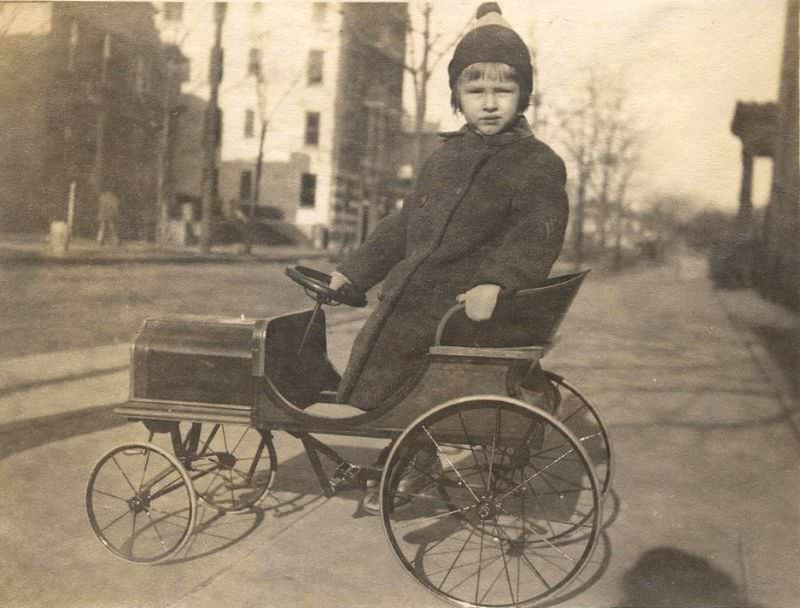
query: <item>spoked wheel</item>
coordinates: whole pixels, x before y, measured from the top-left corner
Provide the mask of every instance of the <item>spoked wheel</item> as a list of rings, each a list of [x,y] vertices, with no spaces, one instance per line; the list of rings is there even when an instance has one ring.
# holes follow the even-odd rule
[[[565,426],[545,412],[515,399],[488,396],[467,398],[447,403],[418,418],[398,439],[386,463],[381,484],[382,519],[389,542],[405,569],[433,593],[460,606],[529,606],[559,592],[578,575],[589,560],[599,537],[602,505],[600,487],[589,458],[579,440]],[[584,533],[576,539],[569,534],[579,527]]]
[[[188,470],[199,498],[205,503],[220,512],[234,513],[246,511],[263,499],[274,483],[277,461],[276,451],[269,435],[263,434],[253,427],[237,425],[191,423],[183,437],[181,449],[183,462]]]
[[[545,372],[552,385],[558,392],[559,405],[556,416],[579,440],[589,455],[593,463],[596,475],[600,484],[602,495],[606,496],[610,488],[613,472],[613,456],[607,428],[596,408],[573,386],[562,377],[551,372]]]
[[[196,522],[196,498],[192,483],[184,467],[170,454],[158,446],[142,443],[132,443],[115,448],[101,458],[91,473],[86,492],[86,507],[92,529],[106,548],[119,557],[132,562],[155,563],[163,561],[181,549],[189,538]]]

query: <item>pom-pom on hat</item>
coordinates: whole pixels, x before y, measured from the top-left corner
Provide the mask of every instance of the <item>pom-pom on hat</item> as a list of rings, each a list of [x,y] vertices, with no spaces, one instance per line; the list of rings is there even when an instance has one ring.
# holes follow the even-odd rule
[[[462,71],[471,64],[485,62],[505,63],[515,69],[520,80],[520,100],[526,105],[532,91],[533,83],[533,72],[528,48],[522,39],[502,16],[502,11],[496,2],[485,2],[479,6],[476,13],[477,21],[473,29],[466,33],[456,46],[452,59],[448,67],[450,89],[455,91],[457,80]]]

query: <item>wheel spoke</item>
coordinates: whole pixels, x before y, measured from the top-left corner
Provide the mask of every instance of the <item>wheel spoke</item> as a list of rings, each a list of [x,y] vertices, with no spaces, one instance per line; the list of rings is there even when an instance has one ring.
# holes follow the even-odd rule
[[[466,482],[459,471],[453,463],[447,454],[443,453],[439,445],[426,426],[422,425],[423,430],[434,444],[436,446],[437,454],[441,454],[455,473],[459,479],[469,491],[476,502],[480,502],[478,498]]]
[[[462,513],[464,513],[474,508],[474,505],[470,505],[442,513],[434,515],[417,518],[404,522],[398,522],[398,524],[393,524],[399,528],[405,528],[412,525],[416,525],[422,522],[439,520],[443,518]]]
[[[545,472],[545,471],[559,462],[569,454],[570,454],[575,450],[571,449],[563,454],[544,468],[539,470],[535,473],[529,477],[517,486],[511,490],[507,492],[500,497],[500,501],[504,500],[507,497],[518,490],[523,486],[529,483],[529,482]]]
[[[456,564],[460,558],[464,550],[468,544],[475,532],[475,529],[473,528],[458,551],[454,559],[442,580],[439,585],[440,588],[444,587],[444,585],[447,579],[452,572]]]
[[[529,526],[527,522],[522,522],[523,528],[531,532],[540,539],[540,540],[559,553],[566,559],[572,562],[576,561],[575,559],[563,551],[556,545],[549,541],[546,537],[542,535],[537,531]],[[501,511],[508,515],[514,517],[507,511],[501,507]]]
[[[475,596],[475,604],[479,603],[479,595],[481,572],[482,571],[480,565],[483,561],[484,533],[484,523],[482,520],[480,523],[480,542],[479,559],[479,563],[477,571],[476,583]]]
[[[483,474],[482,468],[478,460],[478,458],[474,448],[474,443],[468,431],[463,417],[463,413],[459,410],[458,414],[460,422],[472,456],[475,462],[476,469],[479,474],[485,490],[487,493],[489,489]]]
[[[528,487],[530,487],[533,498],[537,506],[543,514],[545,510],[539,500],[539,495],[530,484],[530,482],[527,482]],[[552,535],[555,535],[555,531],[553,528],[549,518],[546,518],[545,522],[546,521]],[[524,492],[522,495],[523,517],[523,521],[526,521],[524,505],[524,500],[526,495]],[[520,478],[524,477],[524,469],[520,469]]]
[[[114,455],[110,458],[119,471],[134,494],[138,494],[138,491],[130,480],[128,476],[119,464]]]
[[[501,547],[500,551],[503,561],[503,570],[505,573],[512,604],[516,604],[517,602],[512,584],[511,579],[510,573],[508,569],[508,562],[506,558],[506,554]],[[496,517],[495,519],[495,532],[499,534]],[[498,573],[499,578],[500,573]]]
[[[92,490],[93,493],[108,497],[122,502],[127,504],[128,499],[121,497],[111,493],[94,488]]]
[[[105,531],[128,515],[130,512],[130,510],[124,512],[101,528],[99,528],[103,531]],[[134,513],[133,517],[135,518],[136,514]]]
[[[491,459],[488,463],[489,469],[487,479],[487,492],[493,492],[493,475],[494,459],[496,454],[496,450],[499,426],[500,424],[500,407],[495,408],[495,424],[492,436],[491,455]]]
[[[165,552],[167,551],[167,547],[163,537],[159,531],[158,527],[149,510],[146,511],[147,516],[151,523],[151,526],[155,532],[158,537],[160,545]]]
[[[149,464],[150,456],[150,452],[148,449],[145,456],[145,463],[143,468],[141,477],[137,492],[141,492],[141,491],[144,486],[144,481],[146,477],[147,471]]]

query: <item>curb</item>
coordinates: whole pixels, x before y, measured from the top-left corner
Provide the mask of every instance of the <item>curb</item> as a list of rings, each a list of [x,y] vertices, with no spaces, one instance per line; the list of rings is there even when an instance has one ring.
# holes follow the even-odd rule
[[[49,255],[45,253],[0,249],[0,265],[103,265],[126,264],[208,264],[258,262],[263,263],[285,263],[305,259],[321,259],[338,260],[338,254],[326,251],[308,251],[286,252],[278,254],[256,254],[246,255],[222,253],[214,254],[185,254],[137,253],[113,255],[77,254],[62,256]]]
[[[798,442],[798,449],[800,447],[800,395],[796,394],[794,387],[779,363],[768,351],[754,332],[740,321],[734,315],[726,298],[720,291],[715,289],[714,293],[725,316],[740,335],[745,347],[755,362],[757,367],[775,390],[775,396]]]

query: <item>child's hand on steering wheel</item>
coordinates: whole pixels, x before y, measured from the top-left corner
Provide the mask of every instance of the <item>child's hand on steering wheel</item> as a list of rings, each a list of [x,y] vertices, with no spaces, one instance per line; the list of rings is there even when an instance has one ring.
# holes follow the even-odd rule
[[[335,291],[341,288],[341,287],[350,283],[349,279],[344,275],[334,270],[331,275],[331,279],[329,284],[329,288]]]
[[[494,284],[480,284],[461,294],[456,297],[457,301],[465,303],[465,311],[468,318],[473,321],[484,321],[490,319],[495,308],[501,287]]]

